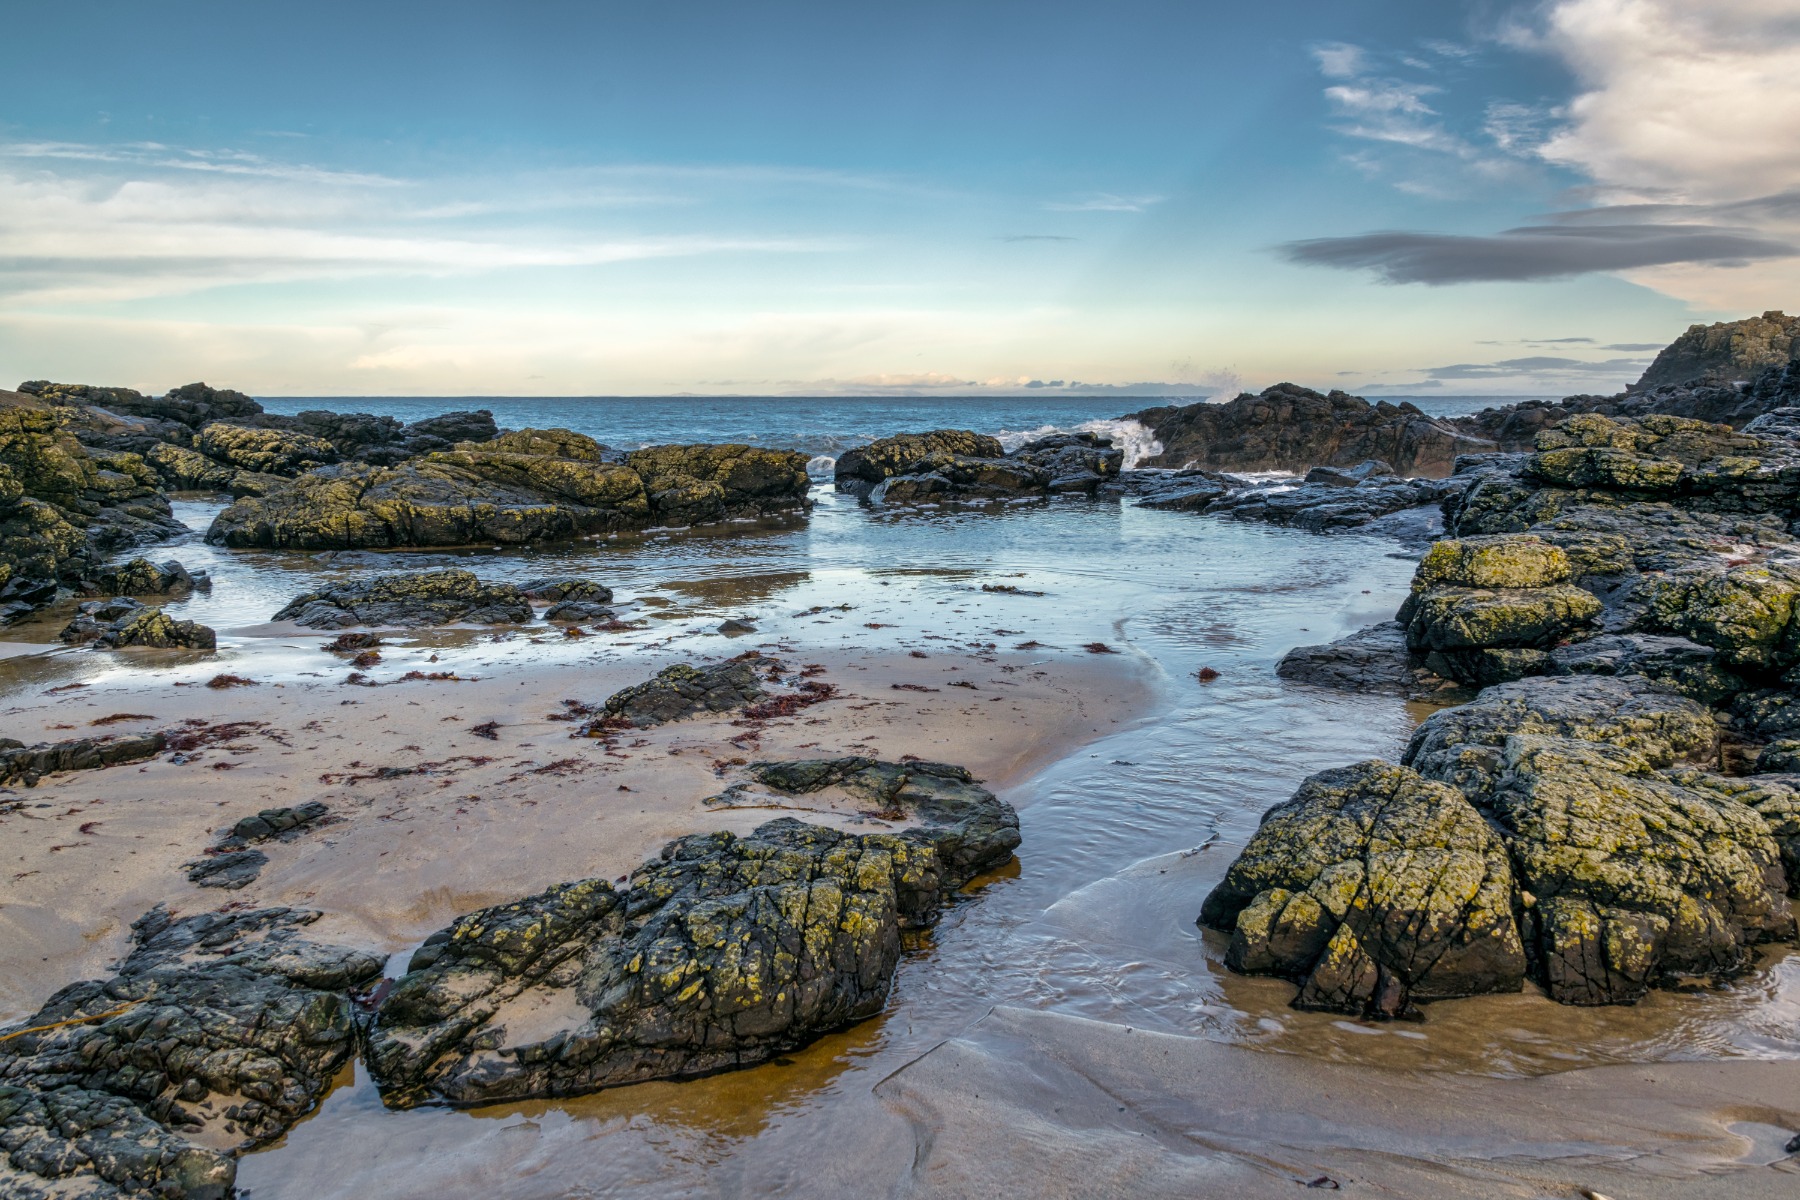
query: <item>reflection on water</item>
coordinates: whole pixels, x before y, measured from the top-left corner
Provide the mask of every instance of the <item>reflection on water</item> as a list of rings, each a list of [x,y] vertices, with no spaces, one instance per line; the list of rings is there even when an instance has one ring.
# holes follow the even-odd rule
[[[1378,1026],[1290,1010],[1291,985],[1225,974],[1219,940],[1194,928],[1201,900],[1266,810],[1312,771],[1400,751],[1419,713],[1396,699],[1319,692],[1278,683],[1271,668],[1282,653],[1392,615],[1412,570],[1380,539],[1315,535],[1077,500],[988,512],[875,513],[823,491],[809,524],[726,537],[638,537],[516,553],[477,552],[398,556],[404,566],[455,562],[491,579],[586,573],[613,587],[626,614],[667,616],[641,630],[574,642],[527,629],[505,643],[465,631],[417,631],[396,644],[440,653],[455,670],[519,669],[518,663],[723,647],[713,630],[723,615],[769,622],[769,632],[797,650],[1031,639],[1060,654],[1097,639],[1141,656],[1161,678],[1156,711],[1009,790],[1025,835],[1018,864],[951,909],[927,945],[904,961],[886,1014],[761,1068],[679,1085],[642,1085],[577,1101],[503,1106],[474,1112],[383,1110],[365,1078],[344,1084],[278,1147],[245,1159],[240,1180],[260,1200],[374,1193],[385,1197],[484,1194],[526,1197],[784,1190],[816,1194],[904,1124],[871,1095],[877,1081],[1000,1004],[1046,1009],[1143,1028],[1245,1042],[1272,1052],[1459,1072],[1529,1074],[1604,1062],[1721,1055],[1800,1056],[1800,957],[1776,949],[1754,973],[1721,989],[1657,994],[1634,1008],[1568,1009],[1533,994],[1431,1005],[1425,1022]],[[319,671],[318,636],[252,634],[285,601],[319,581],[396,564],[395,556],[226,553],[193,537],[171,552],[216,577],[214,592],[170,604],[171,611],[221,629],[220,656],[176,671]],[[0,661],[0,682],[8,693],[151,670],[125,657],[80,650]],[[8,632],[13,640],[44,641],[54,619]],[[184,502],[181,517],[203,530],[211,510]],[[984,581],[1045,595],[981,592]]]

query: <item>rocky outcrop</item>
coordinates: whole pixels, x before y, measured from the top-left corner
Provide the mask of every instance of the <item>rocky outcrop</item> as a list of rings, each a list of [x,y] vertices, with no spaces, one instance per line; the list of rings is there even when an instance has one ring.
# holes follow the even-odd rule
[[[1367,528],[1392,515],[1437,504],[1462,490],[1464,482],[1452,479],[1405,478],[1394,474],[1385,464],[1371,461],[1349,468],[1314,468],[1299,485],[1275,484],[1234,488],[1201,508],[1202,512],[1319,532]],[[1152,497],[1140,502],[1146,507],[1170,507]],[[1175,506],[1186,507],[1185,498],[1177,498]]]
[[[207,540],[234,547],[353,548],[462,545],[480,542],[514,544],[647,527],[778,514],[805,508],[804,455],[739,446],[663,447],[636,453],[637,467],[622,463],[592,439],[563,430],[520,430],[484,444],[466,444],[392,467],[344,465],[311,471],[261,497],[244,497],[218,515]]]
[[[0,738],[0,785],[35,786],[43,776],[66,771],[96,769],[153,758],[167,746],[165,734],[157,732],[148,734],[79,739],[27,746],[13,739]]]
[[[698,668],[682,663],[664,669],[652,679],[616,692],[605,701],[604,710],[609,716],[642,728],[687,718],[705,712],[723,712],[743,709],[764,695],[756,669],[766,661],[754,652],[711,667]]]
[[[200,429],[193,446],[195,451],[234,470],[281,476],[292,476],[339,460],[338,450],[330,441],[309,434],[293,431],[250,427],[214,422]]]
[[[1779,311],[1770,311],[1756,317],[1710,325],[1693,325],[1660,353],[1632,390],[1644,391],[1664,386],[1697,383],[1727,383],[1754,378],[1770,367],[1784,367],[1800,355],[1800,317],[1790,317]]]
[[[171,618],[159,607],[146,606],[126,596],[107,600],[86,602],[80,605],[75,616],[60,634],[60,640],[69,644],[92,643],[95,648],[112,649],[131,647],[216,650],[216,632],[196,622]]]
[[[0,1193],[20,1197],[77,1196],[102,1200],[142,1194],[181,1200],[221,1200],[233,1194],[237,1154],[280,1135],[315,1107],[355,1047],[352,1010],[343,990],[380,976],[382,956],[319,945],[300,936],[317,913],[286,909],[201,914],[176,920],[160,907],[133,924],[135,947],[112,979],[76,983],[57,992],[22,1028],[33,1031],[0,1042]]]
[[[1458,790],[1392,764],[1372,761],[1309,777],[1292,799],[1267,813],[1254,837],[1204,903],[1200,924],[1233,934],[1226,964],[1241,973],[1279,975],[1302,984],[1294,1006],[1391,1018],[1408,1014],[1416,1002],[1521,989],[1527,964],[1514,914],[1515,892],[1512,869],[1502,843]]]
[[[1284,382],[1255,395],[1246,393],[1227,403],[1202,403],[1145,410],[1129,416],[1149,428],[1164,448],[1161,454],[1140,461],[1142,467],[1194,467],[1223,471],[1305,471],[1317,466],[1348,466],[1369,459],[1380,459],[1407,476],[1448,476],[1457,456],[1494,450],[1493,443],[1427,415],[1409,403],[1370,402],[1338,391],[1325,394]]]
[[[967,430],[945,429],[915,434],[902,434],[876,440],[866,446],[848,450],[837,459],[834,471],[836,485],[839,491],[865,495],[889,477],[901,473],[933,455],[947,455],[975,459],[998,459],[1004,456],[1004,449],[996,439]]]
[[[1419,700],[1444,694],[1454,684],[1426,669],[1420,656],[1412,654],[1407,643],[1406,628],[1398,621],[1389,621],[1364,628],[1334,642],[1296,647],[1277,662],[1276,676],[1291,682],[1366,694],[1396,694]]]
[[[335,585],[297,597],[270,618],[275,621],[291,621],[307,628],[338,629],[359,626],[436,626],[457,623],[484,624],[524,624],[534,616],[530,604],[515,585],[485,583],[469,571],[446,568],[428,571],[386,574]]]
[[[620,1084],[695,1076],[763,1062],[882,1010],[898,960],[903,930],[931,924],[950,892],[1009,859],[1018,841],[1016,815],[957,767],[853,759],[752,767],[758,783],[779,790],[788,785],[866,789],[888,818],[912,826],[895,832],[851,834],[781,818],[744,837],[723,833],[679,838],[617,888],[600,878],[564,884],[519,902],[471,913],[426,941],[380,1008],[368,1037],[368,1062],[386,1104],[405,1108],[431,1099],[467,1107],[532,1097],[577,1095]]]

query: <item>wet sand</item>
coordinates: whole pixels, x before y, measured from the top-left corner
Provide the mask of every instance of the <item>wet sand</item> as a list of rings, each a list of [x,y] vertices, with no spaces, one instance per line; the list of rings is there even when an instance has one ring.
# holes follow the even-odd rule
[[[1143,710],[1154,679],[1135,656],[952,652],[860,655],[839,651],[784,654],[772,644],[764,652],[839,688],[840,695],[790,716],[747,725],[728,714],[704,716],[602,741],[572,736],[564,699],[595,703],[678,659],[669,657],[573,664],[532,664],[529,645],[517,646],[520,664],[460,681],[422,680],[369,687],[294,679],[218,690],[156,682],[98,685],[16,699],[6,714],[8,733],[27,741],[182,728],[199,730],[209,745],[138,764],[48,776],[37,788],[0,791],[0,827],[0,1022],[24,1016],[68,981],[98,976],[125,950],[131,922],[160,901],[179,913],[218,907],[287,905],[324,911],[314,937],[397,953],[462,914],[572,879],[622,876],[674,837],[719,829],[743,832],[783,814],[834,826],[878,827],[855,813],[802,797],[782,809],[708,807],[734,766],[761,758],[909,755],[959,764],[1001,789]],[[237,891],[199,888],[182,870],[239,817],[316,800],[331,807],[330,824],[258,847],[271,858],[257,881]],[[415,666],[442,669],[420,648],[369,674],[379,683]],[[318,666],[348,674],[341,658],[320,653]]]

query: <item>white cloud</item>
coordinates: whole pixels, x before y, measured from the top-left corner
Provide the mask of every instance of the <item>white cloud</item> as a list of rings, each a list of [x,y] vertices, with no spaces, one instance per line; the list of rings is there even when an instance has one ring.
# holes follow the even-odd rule
[[[1131,196],[1108,193],[1101,193],[1090,197],[1070,201],[1046,202],[1043,206],[1046,210],[1064,212],[1141,212],[1167,198],[1160,195],[1143,195]]]
[[[1583,88],[1568,106],[1568,123],[1544,144],[1543,157],[1579,171],[1604,186],[1629,195],[1668,195],[1699,201],[1742,199],[1800,187],[1800,0],[1556,0],[1546,13],[1538,44],[1565,59]]]
[[[1313,47],[1312,53],[1322,75],[1327,78],[1342,79],[1354,78],[1363,74],[1367,69],[1367,54],[1361,47],[1346,43],[1328,43]]]

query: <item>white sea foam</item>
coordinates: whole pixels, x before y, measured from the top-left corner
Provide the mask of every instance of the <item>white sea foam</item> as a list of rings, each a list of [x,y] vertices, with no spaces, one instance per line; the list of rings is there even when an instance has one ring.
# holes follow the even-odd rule
[[[811,479],[830,479],[835,475],[836,458],[830,455],[820,454],[811,458],[806,465],[806,472]]]
[[[1058,434],[1073,433],[1091,433],[1110,437],[1114,445],[1124,452],[1123,469],[1133,469],[1141,460],[1162,453],[1163,446],[1147,427],[1138,421],[1127,419],[1095,419],[1067,428],[1047,424],[1034,429],[1018,431],[1001,430],[994,436],[1009,453],[1032,441]]]

